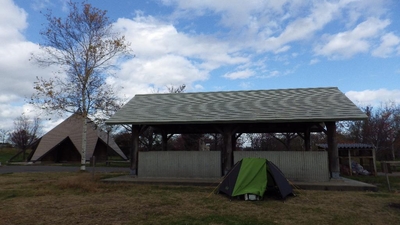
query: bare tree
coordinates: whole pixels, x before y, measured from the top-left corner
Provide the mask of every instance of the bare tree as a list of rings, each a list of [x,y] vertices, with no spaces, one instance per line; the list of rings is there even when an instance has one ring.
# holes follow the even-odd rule
[[[262,151],[263,149],[263,141],[264,143],[263,134],[261,133],[246,133],[243,137],[246,144],[245,150],[257,151]]]
[[[277,151],[282,149],[281,142],[282,141],[279,141],[269,133],[247,133],[245,134],[244,134],[242,140],[244,144],[244,148],[245,150],[254,151]]]
[[[32,96],[30,103],[43,109],[50,113],[55,112],[67,112],[81,114],[83,127],[82,132],[81,170],[85,170],[86,156],[86,143],[87,121],[88,116],[96,118],[100,115],[107,117],[120,107],[119,101],[111,86],[106,84],[106,79],[115,62],[122,57],[130,55],[129,44],[124,37],[112,31],[112,24],[106,15],[106,11],[96,8],[85,2],[80,4],[70,1],[69,6],[69,15],[65,18],[53,17],[51,10],[44,14],[47,21],[45,28],[40,33],[44,40],[40,46],[42,54],[33,55],[32,59],[41,66],[59,66],[66,76],[56,76],[50,79],[38,78],[34,85],[35,92]]]
[[[364,143],[373,145],[377,151],[377,157],[380,159],[390,159],[394,160],[396,157],[396,149],[400,149],[400,105],[396,105],[392,102],[388,102],[379,107],[375,108],[371,106],[367,106],[360,109],[369,117],[364,121],[349,122],[345,124],[347,129],[346,135],[350,141]]]
[[[162,142],[160,135],[158,135],[154,132],[154,128],[152,127],[148,127],[147,129],[142,132],[139,139],[140,143],[145,151],[152,151],[157,149],[154,149],[155,146],[161,146],[161,142]]]
[[[295,133],[272,133],[271,136],[280,142],[284,145],[286,150],[289,151],[291,150],[291,143],[298,135]]]
[[[168,93],[183,93],[185,90],[186,86],[187,85],[183,84],[177,87],[170,85],[172,86],[167,86]]]
[[[205,134],[205,136],[209,141],[210,146],[210,150],[215,151],[221,150],[223,147],[224,142],[223,139],[222,135],[219,133],[212,133],[210,134]]]
[[[19,117],[14,121],[14,130],[10,135],[10,140],[23,154],[23,159],[25,162],[26,156],[26,150],[30,148],[35,141],[37,140],[39,133],[40,125],[39,121],[40,122],[38,118],[31,120],[27,117],[23,115]]]
[[[1,144],[0,148],[3,148],[5,144],[5,142],[7,139],[9,132],[9,131],[4,129],[0,129],[0,136]]]

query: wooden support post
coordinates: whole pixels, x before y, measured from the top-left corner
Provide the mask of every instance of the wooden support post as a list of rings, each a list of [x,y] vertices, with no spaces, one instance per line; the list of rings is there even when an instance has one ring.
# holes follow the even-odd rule
[[[349,167],[350,175],[351,177],[353,173],[352,169],[352,165],[351,160],[352,162],[351,157],[351,153],[349,148],[348,151],[348,159]]]
[[[336,137],[336,126],[335,122],[326,122],[325,124],[327,128],[328,156],[329,166],[329,170],[331,174],[331,178],[332,178],[336,179],[340,177],[339,158],[338,155],[338,151]]]
[[[388,188],[389,192],[391,191],[390,183],[388,173],[388,163],[386,162],[382,162],[383,168],[383,170],[385,174]]]
[[[307,126],[304,133],[304,137],[305,151],[309,151],[311,150],[310,137],[310,128],[311,127]]]
[[[237,138],[235,134],[233,134],[231,138],[232,140],[232,153],[236,150]],[[233,164],[233,156],[232,158],[232,166]]]
[[[222,168],[222,175],[226,175],[232,167],[233,165],[233,150],[235,149],[236,145],[236,138],[235,133],[237,129],[237,127],[233,126],[225,125],[227,126],[222,127],[222,129],[218,129],[222,134],[224,142],[224,148],[221,152]]]
[[[383,168],[383,172],[385,173],[388,187],[388,190],[391,191],[391,188],[389,178],[389,173],[391,173],[391,171],[390,167],[394,165],[400,165],[400,161],[382,161],[381,164]]]
[[[96,162],[96,158],[94,155],[92,158],[92,180],[94,180],[95,176],[95,170]]]
[[[224,161],[223,168],[223,175],[226,175],[228,172],[232,167],[233,158],[232,147],[232,135],[230,130],[228,129],[224,129],[223,135],[224,141],[224,147],[225,145],[224,151],[224,155],[223,153],[224,158],[223,163]]]
[[[106,163],[108,160],[108,156],[110,151],[109,150],[109,142],[110,130],[111,132],[110,126],[107,126],[107,140],[106,155]]]
[[[167,132],[163,130],[161,133],[162,137],[162,151],[167,151],[168,147],[167,148],[168,139]]]
[[[375,148],[372,149],[373,155],[373,161],[374,175],[377,176],[376,160],[376,152]]]
[[[140,126],[136,125],[132,125],[132,145],[130,157],[131,165],[131,175],[138,175],[138,154],[139,140],[139,136]]]

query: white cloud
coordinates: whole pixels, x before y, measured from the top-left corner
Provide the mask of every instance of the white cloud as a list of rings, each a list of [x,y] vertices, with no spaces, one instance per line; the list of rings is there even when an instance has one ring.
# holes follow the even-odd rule
[[[395,52],[396,52],[397,54],[396,49],[400,47],[400,38],[392,33],[388,33],[381,37],[381,45],[372,51],[372,55],[378,57],[386,58],[390,56]]]
[[[347,58],[359,53],[364,53],[369,51],[370,47],[369,39],[374,38],[382,32],[382,30],[390,24],[390,20],[381,20],[377,18],[369,18],[369,19],[359,24],[352,30],[338,33],[334,35],[327,35],[325,38],[326,42],[316,47],[314,50],[317,55],[321,55],[334,58],[338,57],[342,57]]]
[[[10,105],[12,104],[8,104],[0,103],[0,119],[1,117],[0,129],[8,130],[8,131],[12,129],[13,125],[13,120],[20,114],[16,114],[16,112],[22,112],[22,111],[21,107],[15,106]]]
[[[271,71],[268,76],[269,77],[275,77],[280,75],[281,73],[279,71],[275,70],[273,71]]]
[[[238,0],[221,0],[217,1],[213,0],[162,0],[163,3],[169,5],[175,5],[177,9],[175,16],[179,16],[192,17],[193,15],[200,16],[210,11],[221,15],[221,19],[220,23],[228,27],[240,27],[249,23],[252,19],[251,15],[254,14],[258,15],[258,13],[263,12],[267,14],[272,11],[277,12],[282,12],[282,8],[289,0],[273,0],[267,1],[249,0],[245,2]],[[292,1],[295,2],[300,2],[298,1]]]
[[[313,36],[315,32],[322,29],[326,24],[332,20],[334,15],[339,9],[339,5],[326,2],[315,4],[311,9],[310,14],[303,18],[299,18],[288,24],[284,30],[279,36],[273,37],[268,38],[265,42],[264,47],[267,50],[274,50],[279,49],[283,46],[291,42],[296,41],[309,39]]]
[[[10,95],[17,95],[21,97],[30,97],[33,91],[33,83],[36,79],[36,76],[43,77],[47,77],[51,76],[52,68],[41,68],[36,65],[30,61],[31,53],[35,52],[39,49],[37,45],[30,42],[21,41],[17,43],[3,43],[3,45],[0,49],[0,58],[3,60],[0,60],[0,74],[4,74],[4,77],[2,77],[2,82],[0,82],[1,94]]]
[[[13,125],[13,120],[22,114],[30,107],[25,100],[31,96],[34,90],[33,84],[37,76],[46,78],[52,75],[52,68],[40,68],[29,60],[32,52],[37,52],[39,48],[36,44],[25,40],[23,33],[27,27],[27,13],[22,9],[15,5],[12,1],[7,0],[2,2],[2,6],[0,9],[0,41],[1,45],[0,50],[0,74],[1,78],[0,87],[0,120],[1,118],[0,128],[8,130],[12,129]]]
[[[373,90],[353,91],[349,91],[345,93],[347,97],[348,97],[356,104],[360,106],[365,106],[370,105],[375,106],[379,106],[383,103],[394,102],[398,104],[400,104],[400,90],[396,90],[378,89],[377,90]]]
[[[5,0],[1,2],[0,13],[0,42],[3,48],[4,43],[17,42],[25,39],[21,32],[28,26],[26,21],[27,17],[27,13],[22,9],[15,5],[12,0]]]
[[[243,89],[249,89],[253,87],[253,83],[249,82],[242,82],[239,84],[239,88],[240,87]]]
[[[204,89],[204,87],[202,85],[198,84],[197,84],[195,85],[194,85],[193,89],[197,91],[205,90]]]
[[[49,7],[50,4],[51,6],[51,4],[50,0],[33,0],[31,4],[33,9],[37,11],[44,9]]]
[[[239,71],[225,74],[224,76],[223,74],[223,77],[229,79],[233,80],[238,79],[245,79],[250,77],[254,75],[254,71],[252,71],[247,69],[245,70]]]
[[[318,59],[314,59],[310,60],[310,63],[308,64],[313,65],[318,63],[321,61]]]
[[[239,49],[233,46],[228,43],[222,42],[214,38],[202,35],[191,35],[179,32],[172,24],[160,21],[151,16],[145,17],[138,13],[134,19],[119,19],[115,24],[115,28],[121,31],[131,43],[131,47],[136,57],[122,64],[121,69],[118,73],[118,80],[114,80],[113,83],[123,82],[124,90],[125,94],[133,94],[138,92],[133,89],[138,88],[143,91],[163,88],[168,85],[176,85],[185,84],[190,88],[194,82],[208,80],[209,72],[222,66],[231,65],[238,65],[249,62],[248,58],[240,54]],[[127,83],[130,83],[129,87],[125,87]]]
[[[261,75],[257,75],[256,78],[263,79],[267,79],[275,77],[278,77],[283,75],[283,73],[277,70],[272,70],[274,71],[267,71],[263,74]]]
[[[235,55],[240,49],[226,42],[222,42],[209,36],[200,35],[196,36],[178,32],[176,28],[171,24],[162,22],[150,16],[146,17],[138,15],[133,19],[119,19],[115,24],[116,29],[120,29],[132,43],[132,48],[138,58],[154,58],[161,55],[168,54],[174,54],[203,61],[198,65],[208,69],[214,69],[222,65],[230,65],[244,63],[250,61],[245,57]]]
[[[23,108],[21,105],[21,97],[29,93],[27,84],[30,82],[25,77],[25,73],[30,71],[28,67],[24,67],[27,63],[27,59],[29,54],[26,49],[31,49],[32,45],[27,42],[24,42],[24,37],[21,33],[27,26],[26,20],[27,14],[23,9],[19,8],[10,0],[2,1],[2,7],[0,7],[0,41],[1,45],[0,50],[0,74],[1,78],[0,87],[0,116],[1,120],[0,127],[1,129],[10,130],[13,125],[13,120],[23,112]]]
[[[39,117],[41,120],[40,119],[41,127],[41,132],[39,132],[43,135],[45,134],[58,125],[62,122],[69,117],[62,118],[44,119],[42,119]],[[35,117],[30,117],[33,118]]]
[[[276,0],[266,1],[250,0],[245,2],[238,0],[161,0],[164,4],[175,7],[175,17],[189,19],[213,15],[220,19],[216,26],[222,26],[231,29],[226,35],[230,37],[231,41],[236,41],[236,45],[245,48],[252,48],[259,53],[272,52],[276,54],[283,54],[292,49],[293,42],[320,43],[314,50],[316,54],[334,58],[343,57],[350,57],[355,54],[369,51],[371,44],[369,37],[357,37],[365,28],[366,32],[376,29],[384,29],[367,18],[384,18],[388,9],[386,1],[364,0],[348,0],[326,1],[315,0],[311,1],[291,0]],[[318,34],[333,22],[340,23],[340,26],[350,28],[359,27],[352,31],[344,31],[339,28],[334,27],[329,35],[324,35],[325,40],[318,40],[322,36]],[[358,21],[367,21],[372,23],[363,24]],[[383,23],[389,22],[382,19]]]
[[[121,80],[125,83],[133,83],[153,85],[159,87],[171,84],[174,85],[178,85],[183,83],[187,83],[189,84],[196,81],[207,79],[208,75],[206,71],[201,70],[194,65],[190,61],[183,57],[175,55],[163,55],[158,58],[144,60],[139,57],[124,63],[121,70],[118,75]]]

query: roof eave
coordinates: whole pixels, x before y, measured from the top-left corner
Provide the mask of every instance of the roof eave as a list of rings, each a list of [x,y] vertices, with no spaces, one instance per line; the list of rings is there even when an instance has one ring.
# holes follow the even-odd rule
[[[204,120],[182,121],[156,121],[158,122],[152,121],[125,121],[127,120],[106,121],[105,123],[109,125],[120,125],[124,124],[141,125],[156,125],[179,124],[217,124],[240,123],[302,123],[307,122],[316,123],[327,122],[350,121],[355,121],[364,120],[368,117],[348,117],[346,118],[324,118],[302,119],[286,119],[264,120]]]

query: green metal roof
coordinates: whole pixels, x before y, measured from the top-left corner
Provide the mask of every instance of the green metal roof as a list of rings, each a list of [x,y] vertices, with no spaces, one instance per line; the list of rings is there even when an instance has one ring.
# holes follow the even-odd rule
[[[110,124],[145,124],[149,125],[164,124],[187,124],[244,123],[268,123],[301,122],[319,122],[353,120],[360,120],[368,118],[361,110],[336,87],[327,87],[325,88],[310,88],[240,91],[214,92],[184,93],[152,94],[136,95],[112,117],[105,123]]]

